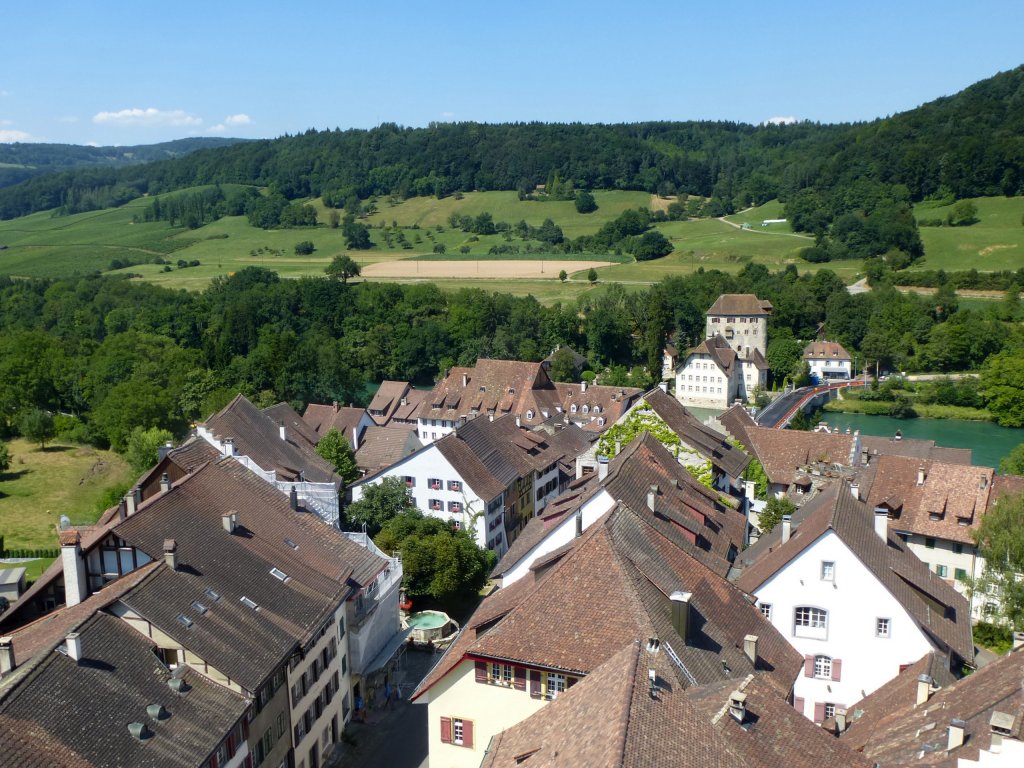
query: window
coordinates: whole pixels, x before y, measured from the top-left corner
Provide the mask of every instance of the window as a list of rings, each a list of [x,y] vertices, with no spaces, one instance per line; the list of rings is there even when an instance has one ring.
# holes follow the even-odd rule
[[[406,487],[411,488],[415,487],[415,478],[411,476],[404,476],[403,479]]]
[[[763,603],[759,605],[759,607],[761,612],[764,617],[770,621],[772,616],[772,604]]]
[[[453,512],[457,513],[462,511],[462,506],[461,502],[452,501],[448,503],[448,508],[449,512]]]
[[[526,416],[527,420],[532,420],[534,417],[534,411],[532,410],[527,410],[526,412]]]
[[[889,638],[891,630],[891,620],[888,618],[876,618],[876,637],[883,638]]]
[[[572,413],[576,413],[577,412],[577,408],[576,404],[572,404],[570,408],[570,412]]]
[[[273,567],[270,572],[275,578],[286,583],[289,579],[286,573],[279,569],[280,568]]]
[[[471,748],[473,747],[473,722],[462,718],[457,718],[441,717],[441,742]]]
[[[953,544],[952,550],[954,554],[963,554],[963,544],[959,542]]]
[[[967,577],[966,569],[961,568],[955,568],[955,576],[956,580],[961,581],[966,581]]]
[[[936,574],[941,578],[946,578],[948,574],[948,567],[945,565],[937,564],[935,568]]]
[[[808,606],[800,606],[795,609],[794,630],[794,636],[821,639],[825,639],[827,634],[827,610]]]
[[[436,478],[429,478],[428,481],[428,486],[430,490],[441,490],[443,486],[443,480]]]
[[[448,481],[448,490],[455,492],[461,492],[462,488],[461,485],[461,481]]]
[[[826,720],[835,717],[836,704],[832,703],[824,703],[823,715]]]
[[[832,561],[822,561],[821,566],[821,579],[825,581],[835,581],[835,563]]]
[[[566,690],[566,676],[561,674],[551,673],[547,673],[545,687],[544,696],[548,699],[555,699],[558,695]]]
[[[442,511],[444,507],[444,502],[439,499],[430,499],[428,502],[429,510]]]
[[[936,545],[936,541],[934,537],[925,537],[925,547],[930,549],[934,549]]]
[[[512,665],[500,663],[489,663],[489,682],[493,684],[508,687],[512,687],[514,678],[514,669]]]
[[[816,655],[814,658],[814,678],[821,679],[831,680],[832,676],[832,658],[824,655]]]

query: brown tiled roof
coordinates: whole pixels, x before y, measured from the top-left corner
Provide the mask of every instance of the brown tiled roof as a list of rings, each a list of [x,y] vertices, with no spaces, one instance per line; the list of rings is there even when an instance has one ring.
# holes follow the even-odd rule
[[[387,425],[395,418],[406,420],[410,419],[415,420],[415,414],[426,393],[422,391],[414,390],[408,382],[392,381],[387,381],[382,382],[367,408],[370,417],[378,427]]]
[[[815,463],[836,464],[850,467],[854,441],[853,436],[836,433],[812,432],[783,429],[774,429],[745,424],[731,411],[723,415],[723,419],[730,415],[730,424],[723,423],[727,429],[738,422],[744,425],[740,428],[745,432],[746,440],[737,437],[760,461],[769,480],[774,483],[789,485],[794,481],[798,469]]]
[[[768,768],[817,768],[824,765],[868,767],[872,763],[852,752],[794,710],[761,672],[742,679],[727,679],[691,688],[665,653],[650,654],[635,641],[622,649],[588,676],[541,711],[496,736],[482,763],[483,768],[578,766],[594,768],[735,768],[739,766],[764,766]],[[734,689],[746,695],[746,717],[742,726],[724,710]],[[652,670],[658,687],[652,695],[650,680]]]
[[[837,342],[819,341],[813,341],[804,348],[803,355],[804,360],[828,359],[830,360],[851,361],[852,358],[842,345]]]
[[[995,476],[991,468],[938,462],[889,455],[879,457],[875,462],[875,471],[867,495],[868,503],[875,507],[884,506],[891,510],[895,528],[924,536],[935,537],[972,544],[971,532],[980,525],[981,517],[989,507]],[[919,470],[923,470],[925,476],[923,485],[917,484]]]
[[[374,472],[391,465],[422,447],[417,437],[415,428],[406,426],[390,426],[384,427],[376,426],[366,428],[355,453],[356,462],[360,469],[367,472]]]
[[[303,414],[303,420],[315,431],[318,436],[322,437],[333,428],[340,432],[351,445],[353,439],[353,430],[357,428],[366,411],[361,408],[338,406],[337,403],[330,405],[310,403]]]
[[[719,416],[719,422],[733,438],[749,449],[751,440],[749,434],[750,429],[758,426],[744,406],[740,404],[735,404]]]
[[[293,648],[309,639],[350,592],[349,579],[366,586],[387,563],[311,514],[291,511],[288,499],[232,459],[206,465],[167,492],[148,501],[115,529],[116,534],[154,559],[163,560],[164,540],[176,539],[179,565],[175,572],[163,565],[122,598],[123,602],[251,692]],[[238,515],[235,533],[224,530],[222,516],[234,512]],[[258,611],[241,603],[243,595],[259,605]],[[289,577],[283,581],[270,573],[275,567]],[[188,628],[178,621],[179,614],[193,620]],[[205,614],[193,607],[194,600],[210,609]],[[211,589],[221,597],[215,601],[205,590]]]
[[[864,502],[854,499],[848,485],[839,481],[805,504],[793,517],[792,535],[787,543],[781,543],[781,526],[777,526],[740,555],[735,564],[741,571],[736,583],[741,589],[752,594],[765,582],[785,567],[829,530],[833,531],[928,634],[937,639],[969,663],[973,662],[974,650],[968,603],[956,590],[929,570],[898,537],[889,532],[886,542],[875,532],[873,514]]]
[[[948,448],[936,446],[933,440],[916,439],[903,437],[882,437],[866,435],[861,435],[862,453],[867,454],[869,461],[872,457],[888,455],[924,459],[929,459],[954,464],[972,464],[971,449],[953,448]]]
[[[993,480],[992,488],[989,497],[989,509],[1002,497],[1006,495],[1014,495],[1024,493],[1024,476],[1008,475],[996,475]]]
[[[585,388],[581,384],[563,383],[555,383],[561,407],[564,417],[578,424],[588,431],[602,432],[616,422],[621,416],[643,393],[641,389],[636,388],[599,385],[590,385]],[[577,411],[571,411],[575,404]],[[603,417],[604,423],[599,422]]]
[[[724,435],[702,423],[687,410],[677,399],[663,392],[660,388],[656,388],[645,394],[643,398],[657,414],[685,444],[695,449],[725,474],[731,477],[739,477],[750,462],[751,457],[728,442]]]
[[[492,413],[496,416],[507,414],[519,415],[525,419],[527,411],[533,411],[535,417],[527,423],[539,423],[557,411],[558,395],[541,363],[486,359],[480,358],[473,368],[452,368],[424,399],[417,416],[424,419],[444,419],[457,421],[462,417]]]
[[[926,765],[950,768],[978,761],[980,752],[990,750],[992,743],[990,721],[994,712],[1006,713],[1012,720],[1010,738],[1020,740],[1024,735],[1024,691],[1020,682],[1024,676],[1024,651],[1018,649],[962,679],[935,692],[924,705],[916,705],[916,678],[909,676],[909,669],[899,678],[861,701],[857,707],[864,712],[859,721],[853,712],[854,722],[840,740],[863,752],[866,757],[882,766]],[[946,751],[948,728],[952,719],[965,721],[963,746],[950,751]]]
[[[272,420],[274,424],[285,426],[289,436],[297,434],[311,446],[315,446],[319,440],[319,436],[313,428],[286,402],[281,402],[263,409],[263,413]]]
[[[718,333],[702,341],[699,345],[689,351],[688,356],[699,354],[707,354],[723,373],[730,377],[737,358],[737,353],[729,344],[727,340]]]
[[[301,474],[308,482],[341,484],[341,480],[330,464],[317,454],[313,448],[305,439],[293,437],[281,440],[279,426],[247,400],[243,395],[238,394],[230,404],[205,422],[205,427],[218,438],[234,438],[237,454],[250,457],[264,471],[276,471],[279,481],[297,480]]]
[[[105,614],[96,614],[79,628],[83,659],[77,663],[60,650],[51,650],[28,674],[0,692],[0,766],[15,768],[39,768],[55,766],[86,766],[191,767],[205,763],[225,735],[237,723],[250,704],[246,698],[184,666],[175,672],[188,686],[185,694],[175,692],[167,684],[172,675],[153,652],[154,644],[122,620]],[[151,736],[141,742],[130,734],[127,725],[132,722],[144,722]],[[162,704],[168,716],[158,721],[146,714],[148,705]]]
[[[772,314],[772,305],[769,301],[759,299],[753,294],[722,294],[707,311],[706,315],[736,315],[743,316]]]
[[[800,657],[737,588],[702,565],[622,504],[585,531],[570,551],[542,575],[519,580],[511,586],[513,600],[508,600],[504,588],[481,604],[457,641],[413,695],[419,696],[468,656],[505,660],[578,674],[588,674],[636,637],[657,637],[672,647],[687,670],[700,683],[722,679],[724,668],[732,675],[743,675],[755,669],[741,651],[745,634],[760,636],[757,668],[773,672],[781,689],[789,690],[801,664]],[[684,641],[671,625],[669,595],[676,590],[691,591],[689,637]],[[492,601],[509,601],[497,615],[502,617],[481,634],[475,629],[483,624],[479,615],[495,616]]]

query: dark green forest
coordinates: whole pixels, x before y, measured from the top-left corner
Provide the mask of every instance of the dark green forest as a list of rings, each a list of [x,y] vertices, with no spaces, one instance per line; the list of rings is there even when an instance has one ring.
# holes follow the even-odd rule
[[[802,274],[792,267],[774,273],[751,263],[735,276],[716,271],[669,278],[635,295],[614,284],[567,305],[544,306],[532,298],[468,289],[448,294],[431,284],[345,283],[325,277],[285,280],[262,268],[248,268],[228,278],[219,278],[203,293],[176,291],[114,277],[91,276],[66,280],[0,280],[0,429],[12,435],[24,413],[38,409],[53,412],[60,436],[123,450],[133,427],[163,427],[180,436],[192,421],[207,417],[240,390],[263,406],[283,399],[296,403],[366,400],[367,384],[386,378],[428,384],[452,365],[471,365],[480,357],[540,360],[561,343],[585,353],[604,384],[651,386],[660,371],[662,347],[669,338],[685,348],[702,337],[705,311],[721,292],[754,292],[774,303],[767,357],[775,383],[799,374],[802,339],[812,339],[820,323],[857,355],[859,366],[946,371],[981,368],[993,395],[989,407],[1024,419],[1024,376],[1018,375],[1024,344],[1018,303],[1010,298],[982,312],[958,308],[952,291],[929,298],[905,295],[883,285],[869,293],[850,295],[832,271]]]

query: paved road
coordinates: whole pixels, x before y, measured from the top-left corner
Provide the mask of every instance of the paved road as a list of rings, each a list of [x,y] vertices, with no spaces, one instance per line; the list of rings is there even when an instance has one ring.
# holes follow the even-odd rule
[[[353,743],[347,744],[324,762],[324,768],[428,768],[427,708],[425,704],[412,704],[408,697],[437,661],[441,658],[441,654],[408,650],[405,655],[399,675],[399,680],[403,698],[391,708],[369,712],[366,723],[351,723],[346,730],[346,735]]]

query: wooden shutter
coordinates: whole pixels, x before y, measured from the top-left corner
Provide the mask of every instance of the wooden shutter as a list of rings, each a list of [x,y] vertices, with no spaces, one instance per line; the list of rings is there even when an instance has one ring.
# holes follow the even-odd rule
[[[442,743],[451,744],[452,742],[452,720],[448,717],[441,717],[441,739]]]
[[[820,723],[824,720],[825,704],[822,702],[817,702],[814,706],[814,723]]]
[[[514,669],[514,686],[515,690],[526,691],[526,677],[527,671],[525,668],[516,666]]]
[[[533,669],[530,673],[530,696],[537,699],[541,698],[541,673]]]
[[[812,655],[805,655],[804,666],[804,673],[806,677],[814,677],[814,661],[815,657]]]
[[[802,715],[804,714],[804,710],[805,700],[800,697],[794,697],[794,708]]]
[[[463,746],[469,748],[473,748],[473,722],[469,720],[463,720]]]
[[[832,671],[831,679],[834,681],[841,681],[841,671],[842,663],[840,659],[833,659],[831,671]]]
[[[482,661],[475,661],[475,681],[478,683],[487,683],[488,678],[487,673],[487,663]]]

